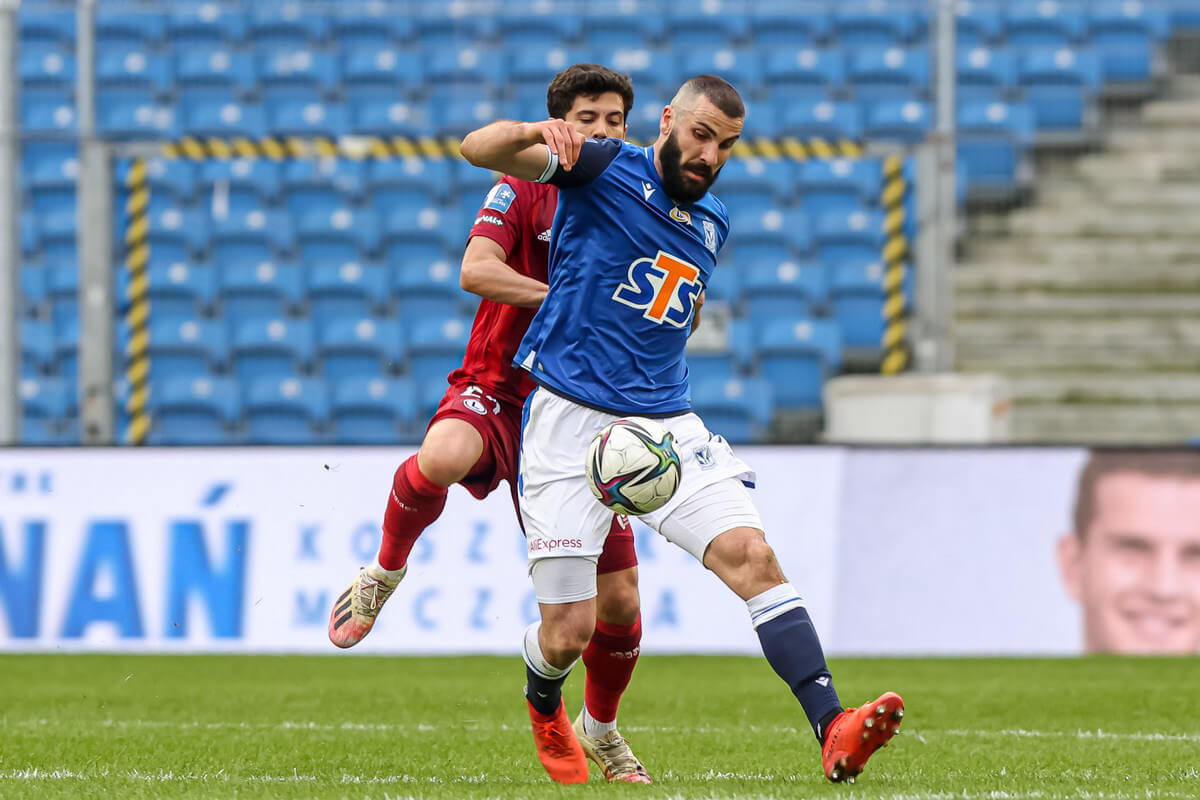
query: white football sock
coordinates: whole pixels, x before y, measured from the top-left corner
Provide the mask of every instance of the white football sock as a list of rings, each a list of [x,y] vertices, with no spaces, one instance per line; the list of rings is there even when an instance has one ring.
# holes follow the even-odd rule
[[[594,718],[588,709],[585,702],[583,709],[583,728],[586,735],[595,739],[601,739],[611,731],[616,729],[617,725],[616,718],[609,722],[602,722]]]
[[[574,662],[565,668],[558,668],[547,661],[540,648],[539,635],[541,622],[537,621],[527,627],[524,634],[523,653],[524,661],[532,670],[548,680],[555,680],[566,676],[574,666]]]
[[[398,582],[405,576],[407,569],[407,564],[397,570],[386,570],[381,565],[377,554],[372,563],[368,568],[371,572],[382,575],[390,582]]]

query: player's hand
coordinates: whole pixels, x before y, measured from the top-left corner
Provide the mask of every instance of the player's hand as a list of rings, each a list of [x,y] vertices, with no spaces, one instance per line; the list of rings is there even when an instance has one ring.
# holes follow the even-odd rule
[[[576,130],[572,124],[560,119],[548,119],[534,124],[537,128],[542,140],[548,147],[550,152],[558,156],[559,163],[565,171],[570,171],[578,160],[581,148],[585,137]]]

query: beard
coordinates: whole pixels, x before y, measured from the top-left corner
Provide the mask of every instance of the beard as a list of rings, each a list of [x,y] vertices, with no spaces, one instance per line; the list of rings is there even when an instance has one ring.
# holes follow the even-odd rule
[[[699,162],[681,163],[682,154],[678,143],[677,132],[673,130],[663,144],[659,153],[663,171],[661,178],[667,194],[671,199],[683,204],[694,203],[703,197],[716,179],[718,173],[709,166]],[[688,174],[688,170],[694,171],[698,177]]]

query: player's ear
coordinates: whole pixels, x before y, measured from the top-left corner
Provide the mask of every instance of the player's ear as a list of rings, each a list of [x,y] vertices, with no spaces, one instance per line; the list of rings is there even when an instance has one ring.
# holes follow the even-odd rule
[[[665,105],[660,118],[660,136],[665,137],[670,135],[673,125],[674,109],[669,105]]]
[[[1057,545],[1057,559],[1064,586],[1070,596],[1077,602],[1082,602],[1082,588],[1081,581],[1083,550],[1083,544],[1075,533],[1067,533],[1060,538]]]

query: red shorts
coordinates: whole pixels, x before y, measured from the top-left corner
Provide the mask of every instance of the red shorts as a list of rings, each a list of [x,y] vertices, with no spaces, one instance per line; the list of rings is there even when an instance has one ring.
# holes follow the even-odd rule
[[[516,487],[519,463],[522,405],[490,394],[487,388],[461,380],[449,386],[427,428],[443,419],[460,419],[474,426],[483,440],[483,452],[468,474],[459,482],[477,499],[484,499],[497,488],[502,480],[508,482],[518,520],[520,516]],[[620,571],[637,565],[632,526],[624,515],[614,515],[611,528],[597,565],[598,575]]]

